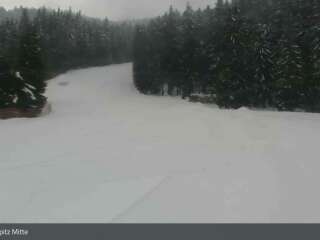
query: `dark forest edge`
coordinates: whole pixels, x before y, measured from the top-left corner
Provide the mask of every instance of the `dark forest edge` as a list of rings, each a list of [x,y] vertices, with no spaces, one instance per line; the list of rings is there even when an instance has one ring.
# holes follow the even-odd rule
[[[164,15],[137,27],[134,39],[133,55],[134,63],[134,83],[139,91],[145,94],[170,95],[181,95],[184,99],[199,93],[208,97],[221,107],[228,108],[250,107],[255,108],[275,108],[279,110],[302,110],[312,112],[320,112],[320,0],[239,0],[227,1],[219,0],[214,8],[208,7],[202,10],[193,10],[189,5],[183,13],[172,8]]]
[[[112,22],[107,19],[101,20],[84,16],[79,12],[76,13],[71,10],[52,10],[44,8],[38,9],[32,9],[18,8],[7,11],[0,7],[0,109],[37,109],[43,107],[47,100],[45,96],[46,80],[66,71],[74,69],[128,62],[132,60],[132,45],[135,22]]]

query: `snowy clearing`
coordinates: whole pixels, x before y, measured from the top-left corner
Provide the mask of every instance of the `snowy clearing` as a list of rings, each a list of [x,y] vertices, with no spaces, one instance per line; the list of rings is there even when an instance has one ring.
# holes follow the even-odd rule
[[[0,122],[0,222],[34,222],[38,223],[57,222],[243,222],[320,222],[320,191],[318,186],[320,181],[320,114],[296,113],[283,113],[242,109],[235,111],[223,110],[200,104],[190,103],[177,98],[140,95],[133,87],[131,73],[132,64],[110,66],[73,71],[58,77],[50,82],[47,94],[53,106],[53,113],[39,119],[13,119]]]

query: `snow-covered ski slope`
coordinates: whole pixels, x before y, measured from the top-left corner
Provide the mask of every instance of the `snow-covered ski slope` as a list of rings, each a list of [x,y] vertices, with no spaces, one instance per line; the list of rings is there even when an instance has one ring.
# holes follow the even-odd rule
[[[320,114],[253,111],[243,109],[235,111],[223,110],[170,97],[143,96],[133,88],[131,64],[124,64],[73,71],[62,75],[51,81],[48,88],[48,96],[53,106],[53,111],[50,115],[35,119],[13,119],[0,122],[0,222],[103,222],[161,222],[320,222]]]

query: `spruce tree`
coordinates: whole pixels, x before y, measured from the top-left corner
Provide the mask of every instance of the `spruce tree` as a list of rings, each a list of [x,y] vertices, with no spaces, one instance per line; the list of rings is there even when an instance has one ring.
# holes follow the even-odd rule
[[[211,24],[212,14],[213,16],[213,10],[209,6],[202,11],[200,10],[197,11],[196,19],[196,23],[197,27],[196,26],[197,33],[196,31],[197,48],[195,52],[195,67],[198,73],[199,81],[196,85],[198,86],[196,90],[200,93],[211,93],[212,89],[210,89],[211,85],[211,75],[209,70],[211,63],[210,57],[208,51],[208,46],[210,46],[210,34],[213,32],[214,28]]]
[[[252,83],[253,79],[249,69],[251,66],[248,62],[252,56],[252,52],[250,38],[250,29],[247,23],[240,14],[238,7],[233,7],[229,12],[229,16],[226,20],[226,24],[224,25],[222,45],[218,47],[221,52],[218,64],[216,68],[217,74],[217,78],[215,84],[218,104],[224,107],[234,108],[238,108],[242,106],[249,106],[251,101],[250,99],[252,92]]]
[[[194,12],[190,5],[186,5],[188,6],[183,14],[182,31],[182,37],[183,41],[182,45],[181,64],[181,69],[184,74],[184,79],[182,89],[183,90],[182,97],[184,98],[188,97],[193,93],[194,89],[194,84],[198,77],[198,74],[195,68],[196,64],[195,59],[196,61],[196,56],[197,42],[195,37],[196,29],[195,19]]]
[[[297,108],[303,108],[303,100],[305,97],[305,93],[303,90],[303,83],[302,54],[301,49],[298,45],[293,42],[289,42],[286,38],[280,41],[280,51],[279,55],[278,60],[275,65],[275,84],[274,91],[275,101],[276,107],[280,110],[289,110],[291,111]]]
[[[319,1],[313,0],[308,1],[298,0],[238,0],[228,1],[218,0],[215,9],[208,9],[193,11],[189,5],[182,16],[171,8],[167,14],[145,25],[145,31],[141,45],[137,39],[143,37],[137,35],[134,48],[136,56],[141,55],[134,59],[134,66],[139,66],[141,78],[136,77],[135,81],[141,80],[144,84],[144,92],[157,94],[163,93],[164,86],[168,85],[169,94],[173,92],[181,93],[184,98],[195,92],[204,93],[212,93],[218,105],[222,107],[237,108],[242,106],[255,107],[276,107],[283,110],[303,109],[309,111],[320,111],[320,87],[319,32],[320,6]]]
[[[147,48],[148,42],[146,28],[139,25],[136,29],[134,44],[133,60],[134,60],[133,68],[134,78],[134,83],[136,87],[141,93],[148,94],[150,91],[150,84],[151,78],[150,71],[148,67],[149,56],[148,53],[148,46]]]
[[[309,110],[319,112],[320,110],[320,24],[317,25],[311,28],[312,36],[311,46],[312,52],[312,70],[311,83],[309,87],[310,95],[310,100],[308,103]]]
[[[161,69],[163,76],[167,81],[168,87],[168,93],[171,95],[179,95],[180,93],[183,78],[181,68],[181,62],[178,60],[181,56],[181,27],[180,29],[181,21],[181,17],[179,12],[173,9],[172,5],[169,10],[168,14],[164,15],[161,21],[163,22],[161,29],[159,29],[163,35],[157,41],[159,42],[161,38],[163,44],[162,48],[163,48],[160,61]]]
[[[267,107],[272,105],[272,100],[271,96],[272,92],[272,84],[274,80],[273,71],[274,64],[272,54],[272,48],[270,38],[270,28],[266,25],[255,25],[255,32],[251,31],[255,35],[253,47],[254,47],[254,57],[252,60],[253,75],[254,81],[253,79],[252,94],[253,94],[252,98],[251,105],[257,107]]]
[[[46,99],[43,95],[45,91],[46,86],[45,77],[46,77],[45,73],[44,64],[42,58],[42,48],[41,50],[39,35],[36,28],[30,21],[28,15],[27,10],[24,10],[20,21],[20,29],[21,35],[19,51],[19,56],[16,75],[16,80],[20,82],[21,89],[19,89],[19,98],[16,104],[20,107],[29,108],[41,106],[45,103]]]
[[[13,96],[12,81],[13,78],[10,66],[9,65],[4,58],[0,56],[0,108],[9,107],[7,106],[12,106],[13,102]]]

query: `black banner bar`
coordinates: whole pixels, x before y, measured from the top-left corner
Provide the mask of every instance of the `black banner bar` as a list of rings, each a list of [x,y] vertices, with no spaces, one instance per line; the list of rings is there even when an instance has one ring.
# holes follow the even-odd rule
[[[12,225],[0,225],[0,240],[4,239],[43,240],[129,240],[320,240],[320,225],[314,224],[221,224],[14,224]]]

